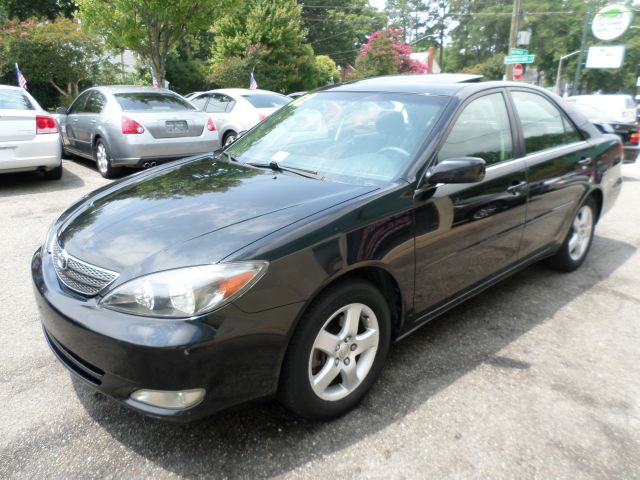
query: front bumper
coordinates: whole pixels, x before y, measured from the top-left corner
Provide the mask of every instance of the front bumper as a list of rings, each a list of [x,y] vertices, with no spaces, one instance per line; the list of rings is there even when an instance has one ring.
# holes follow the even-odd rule
[[[46,338],[58,359],[75,375],[89,385],[135,410],[150,416],[178,421],[194,420],[243,402],[273,395],[277,389],[279,370],[286,346],[288,326],[292,325],[301,305],[297,304],[272,309],[259,313],[247,314],[232,304],[210,314],[187,321],[153,319],[123,314],[99,307],[96,299],[83,298],[65,291],[55,275],[50,256],[38,250],[33,257],[31,266],[35,295]],[[141,388],[172,391],[199,388],[207,389],[204,400],[192,408],[181,410],[160,408],[134,401],[130,397],[133,392]]]

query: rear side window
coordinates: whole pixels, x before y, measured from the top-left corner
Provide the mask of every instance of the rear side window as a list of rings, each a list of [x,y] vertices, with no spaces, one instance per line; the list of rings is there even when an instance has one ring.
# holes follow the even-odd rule
[[[8,90],[0,89],[0,109],[21,110],[35,110],[29,99],[21,92],[17,90]]]
[[[190,100],[190,101],[198,110],[202,110],[204,107],[209,97],[208,95],[202,95],[197,97]]]
[[[230,111],[229,106],[236,102],[234,102],[233,98],[226,95],[220,94],[212,94],[208,104],[205,111],[209,113],[224,113]]]
[[[513,101],[521,123],[525,142],[526,153],[529,154],[579,141],[581,137],[568,119],[549,101],[538,94],[523,92],[512,92]]]
[[[195,107],[185,100],[175,95],[157,92],[138,92],[134,93],[119,93],[114,95],[117,101],[124,111],[138,110],[179,111],[190,110],[195,110]]]
[[[292,100],[289,98],[281,95],[273,94],[255,94],[251,95],[242,95],[248,101],[256,108],[278,108],[284,106]]]
[[[469,103],[457,119],[454,125],[438,155],[438,160],[457,157],[476,157],[484,159],[488,165],[511,159],[512,155],[512,140],[510,123],[503,95],[498,93],[483,96]]]
[[[90,113],[100,113],[106,103],[106,98],[99,92],[95,91],[91,93],[91,94],[87,100],[87,102],[85,105],[85,112]]]

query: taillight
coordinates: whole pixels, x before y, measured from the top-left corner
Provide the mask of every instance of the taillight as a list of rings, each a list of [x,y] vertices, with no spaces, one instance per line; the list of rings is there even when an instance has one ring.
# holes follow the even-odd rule
[[[261,113],[259,113],[259,120],[260,122],[264,120],[268,117],[268,115]]]
[[[207,129],[210,131],[216,131],[216,127],[214,121],[209,117],[207,121]]]
[[[636,144],[640,143],[640,132],[636,131],[632,133],[629,138],[629,142],[632,143]]]
[[[45,134],[58,133],[58,128],[56,123],[53,117],[46,115],[36,115],[36,134]]]
[[[136,121],[125,116],[123,116],[121,120],[121,128],[123,134],[141,134],[145,131],[143,126]]]

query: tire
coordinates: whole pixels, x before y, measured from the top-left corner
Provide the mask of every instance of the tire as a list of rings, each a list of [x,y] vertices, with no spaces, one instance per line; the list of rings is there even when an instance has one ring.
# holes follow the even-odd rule
[[[383,295],[369,282],[358,279],[350,279],[341,282],[325,291],[312,303],[304,314],[290,342],[283,364],[278,395],[280,402],[293,413],[308,419],[327,420],[341,416],[356,406],[362,399],[378,377],[389,349],[391,327],[389,307]],[[347,321],[357,316],[357,323]]]
[[[62,178],[63,172],[63,170],[62,161],[59,166],[52,169],[48,171],[43,172],[43,175],[46,180],[58,180]]]
[[[235,141],[237,137],[237,133],[235,131],[231,130],[227,132],[226,132],[223,139],[223,146],[227,146]]]
[[[593,198],[589,196],[578,210],[572,221],[571,227],[560,249],[554,256],[547,259],[546,263],[551,267],[558,270],[566,272],[570,272],[579,268],[586,258],[591,246],[595,229],[596,209],[596,204]]]
[[[108,147],[105,141],[100,138],[95,142],[94,153],[94,158],[99,172],[104,178],[111,179],[115,177],[120,173],[121,169],[120,167],[113,167]]]

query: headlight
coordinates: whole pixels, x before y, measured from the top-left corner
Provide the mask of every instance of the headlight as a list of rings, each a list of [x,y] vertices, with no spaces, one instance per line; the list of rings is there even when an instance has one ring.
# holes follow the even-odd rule
[[[266,272],[267,262],[243,262],[197,266],[165,271],[140,277],[123,284],[107,294],[100,303],[105,307],[110,309],[143,316],[181,318],[186,318],[208,312],[234,299],[250,288]]]

